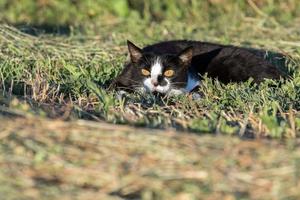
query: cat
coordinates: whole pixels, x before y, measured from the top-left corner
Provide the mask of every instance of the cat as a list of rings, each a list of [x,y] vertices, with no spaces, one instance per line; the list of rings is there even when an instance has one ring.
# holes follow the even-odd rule
[[[147,46],[142,49],[128,40],[127,43],[130,59],[126,64],[119,76],[113,81],[110,87],[119,90],[123,90],[129,92],[137,91],[144,92],[148,92],[153,94],[174,95],[179,95],[193,91],[201,85],[202,76],[205,74],[209,77],[216,79],[223,83],[238,82],[242,82],[252,78],[254,83],[259,83],[266,79],[278,79],[287,76],[272,63],[266,59],[266,51],[257,49],[253,49],[228,45],[224,45],[205,42],[182,40],[177,40],[173,41],[166,41]],[[275,59],[284,59],[283,54],[275,53]]]

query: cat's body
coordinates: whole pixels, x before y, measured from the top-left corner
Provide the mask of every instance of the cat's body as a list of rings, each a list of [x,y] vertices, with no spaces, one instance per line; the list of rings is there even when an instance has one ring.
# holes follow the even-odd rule
[[[246,81],[251,77],[255,83],[259,83],[265,79],[278,79],[284,75],[278,68],[265,59],[266,52],[262,50],[253,49],[202,42],[194,41],[178,40],[180,41],[168,41],[150,45],[140,49],[130,42],[128,42],[128,47],[131,58],[130,62],[126,64],[121,74],[117,77],[113,83],[114,87],[133,91],[138,89],[165,94],[179,94],[183,92],[190,92],[201,83],[201,76],[207,73],[208,77],[216,78],[221,82],[225,83]],[[173,71],[172,76],[165,76],[168,71]],[[279,59],[283,59],[282,55],[278,54]]]

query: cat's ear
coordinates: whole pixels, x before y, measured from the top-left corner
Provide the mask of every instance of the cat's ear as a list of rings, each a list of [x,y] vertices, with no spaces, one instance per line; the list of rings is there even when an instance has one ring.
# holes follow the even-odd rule
[[[128,52],[129,50],[130,57],[132,62],[135,63],[137,62],[141,59],[142,55],[142,50],[138,47],[128,40],[127,39]]]
[[[189,65],[191,62],[193,55],[193,47],[191,46],[186,48],[178,54],[178,57],[181,61],[182,62],[186,65]]]

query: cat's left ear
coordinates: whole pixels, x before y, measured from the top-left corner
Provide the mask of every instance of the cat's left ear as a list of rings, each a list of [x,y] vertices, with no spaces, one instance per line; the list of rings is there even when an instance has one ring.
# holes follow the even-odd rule
[[[178,57],[181,61],[182,63],[183,61],[184,65],[189,65],[191,63],[193,55],[193,47],[191,46],[189,47],[188,47],[181,51],[178,55]]]
[[[128,52],[129,50],[130,57],[132,62],[135,63],[139,61],[141,59],[142,55],[142,50],[134,44],[128,40],[127,39]]]

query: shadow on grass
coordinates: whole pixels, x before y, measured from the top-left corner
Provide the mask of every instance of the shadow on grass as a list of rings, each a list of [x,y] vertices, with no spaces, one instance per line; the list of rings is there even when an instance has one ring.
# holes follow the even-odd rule
[[[30,35],[37,36],[44,34],[59,35],[63,35],[67,36],[71,34],[72,29],[71,26],[65,25],[58,25],[42,24],[38,25],[34,24],[29,24],[21,23],[19,24],[14,24],[12,25],[22,32]]]

